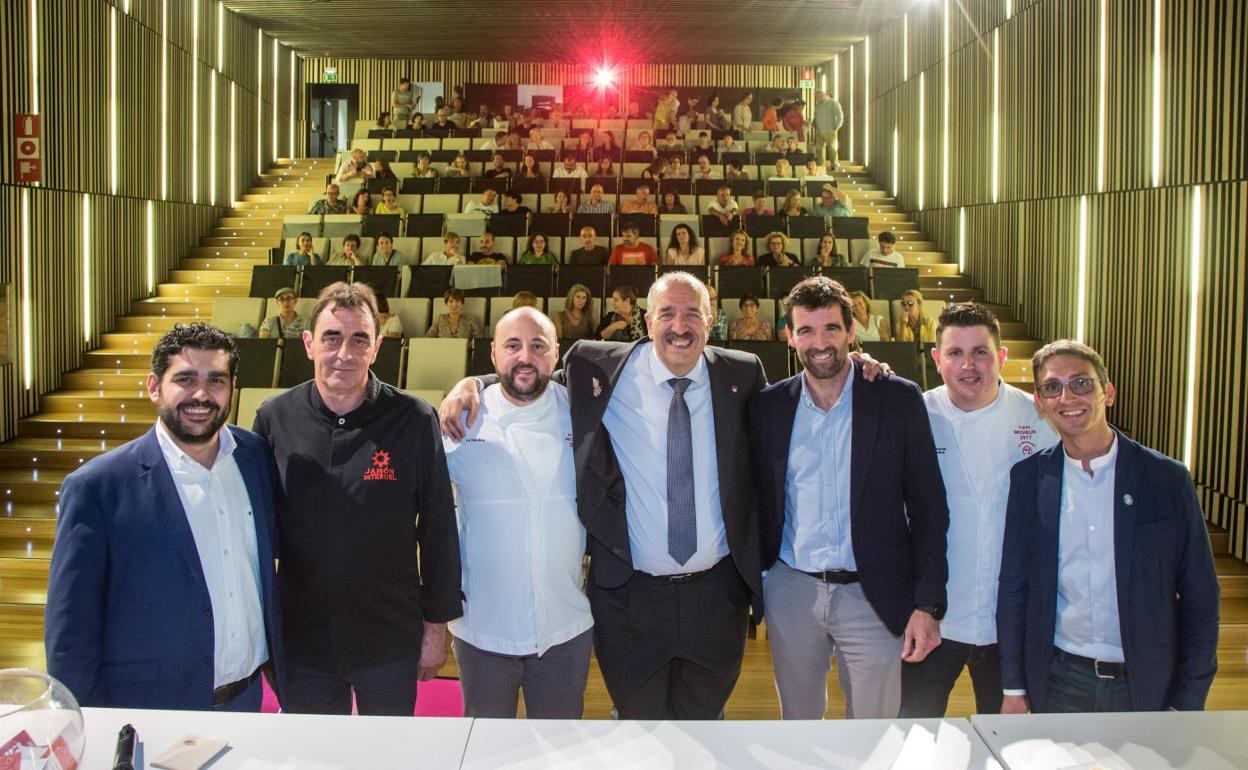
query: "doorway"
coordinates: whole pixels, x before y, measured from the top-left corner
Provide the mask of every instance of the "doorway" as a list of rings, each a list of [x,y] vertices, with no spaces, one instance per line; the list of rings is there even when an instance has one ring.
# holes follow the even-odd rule
[[[306,102],[308,106],[307,123],[308,128],[307,149],[308,157],[333,157],[337,152],[348,149],[359,113],[358,104],[358,84],[336,84],[317,83],[309,84]]]

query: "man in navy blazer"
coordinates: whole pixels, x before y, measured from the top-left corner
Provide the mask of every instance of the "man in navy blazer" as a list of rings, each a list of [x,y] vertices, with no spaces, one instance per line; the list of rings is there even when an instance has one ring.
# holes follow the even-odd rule
[[[58,527],[51,563],[45,627],[48,672],[65,684],[83,706],[246,711],[259,711],[262,694],[260,671],[263,666],[280,696],[284,670],[277,595],[274,588],[276,475],[269,445],[251,432],[224,424],[230,408],[238,352],[229,335],[204,323],[176,326],[156,346],[146,386],[160,418],[147,434],[91,461],[67,477],[61,489]]]
[[[899,709],[901,661],[919,662],[940,643],[939,622],[946,604],[948,510],[926,409],[917,385],[897,377],[868,381],[848,356],[854,333],[851,299],[840,284],[822,276],[797,283],[788,297],[789,341],[806,371],[762,390],[751,400],[749,416],[758,488],[766,617],[783,719],[818,719],[824,717],[829,659],[836,657],[849,718],[896,718]]]
[[[1084,344],[1064,339],[1043,347],[1033,358],[1036,404],[1058,432],[1062,442],[1018,463],[1012,468],[997,613],[1005,713],[1202,709],[1215,673],[1219,617],[1219,588],[1204,520],[1188,470],[1181,464],[1131,440],[1109,426],[1105,411],[1116,395],[1101,356]]]

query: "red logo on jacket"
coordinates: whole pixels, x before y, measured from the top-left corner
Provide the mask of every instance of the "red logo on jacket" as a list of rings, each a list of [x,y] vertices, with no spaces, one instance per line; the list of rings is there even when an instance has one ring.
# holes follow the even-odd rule
[[[363,480],[367,481],[384,480],[396,480],[396,474],[394,469],[389,466],[390,460],[390,454],[384,450],[377,450],[372,456],[373,467],[366,470],[363,476]]]

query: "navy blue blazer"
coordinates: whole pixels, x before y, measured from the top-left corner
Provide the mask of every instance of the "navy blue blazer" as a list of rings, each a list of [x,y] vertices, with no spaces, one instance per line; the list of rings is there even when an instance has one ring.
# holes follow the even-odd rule
[[[141,437],[88,462],[65,479],[60,492],[60,511],[51,565],[45,623],[48,672],[67,686],[83,706],[208,710],[214,705],[214,627],[210,599],[192,532],[153,428]],[[250,497],[255,523],[265,629],[276,681],[271,683],[280,696],[284,672],[279,604],[274,581],[276,550],[275,500],[276,472],[269,444],[251,432],[230,425],[237,446],[234,456]]]
[[[913,383],[897,376],[867,382],[856,365],[853,376],[850,512],[852,546],[862,588],[871,605],[892,633],[901,635],[916,605],[945,605],[948,574],[946,540],[949,518],[945,489],[938,465],[931,428],[920,389]],[[779,558],[785,515],[785,483],[793,425],[801,394],[803,373],[768,386],[750,401],[750,421],[758,490],[763,565],[768,568]]]
[[[1114,551],[1120,627],[1131,704],[1134,710],[1202,710],[1217,667],[1216,648],[1219,629],[1219,588],[1206,526],[1187,467],[1118,433],[1115,472]],[[1012,469],[997,609],[997,624],[1004,689],[1026,689],[1031,710],[1043,709],[1056,624],[1060,516],[1065,453],[1061,443],[1017,463]]]

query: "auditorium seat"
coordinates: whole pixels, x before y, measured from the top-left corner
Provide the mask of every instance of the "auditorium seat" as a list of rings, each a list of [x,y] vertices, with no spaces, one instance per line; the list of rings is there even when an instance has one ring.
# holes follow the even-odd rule
[[[789,347],[786,342],[778,341],[763,342],[757,341],[728,341],[727,348],[755,354],[762,363],[765,374],[769,383],[773,383],[786,378],[790,375],[791,369]]]
[[[895,374],[913,382],[922,387],[923,381],[919,350],[913,342],[865,342],[861,343],[863,351],[878,361],[887,362],[892,368]]]
[[[249,297],[271,298],[277,290],[285,287],[296,288],[299,270],[297,268],[277,265],[257,265],[252,267],[252,275],[249,290]]]
[[[449,339],[411,338],[408,343],[408,355],[404,388],[418,390],[438,390],[445,393],[467,374],[468,340],[455,338]]]
[[[251,387],[238,389],[238,400],[236,416],[232,423],[249,431],[253,429],[257,410],[267,399],[285,392],[287,388]]]
[[[277,371],[277,364],[280,340],[272,338],[263,339],[255,338],[237,338],[235,342],[239,352],[239,363],[236,375],[237,388],[259,387],[268,388],[275,386]],[[301,344],[295,341],[299,347],[298,354],[306,356]]]
[[[232,335],[236,335],[245,323],[257,331],[263,320],[264,302],[262,298],[216,298],[213,302],[213,309],[211,321],[212,325]]]
[[[888,268],[882,267],[871,270],[872,291],[870,293],[873,298],[888,300],[898,300],[905,291],[919,288],[918,268]]]
[[[322,289],[333,283],[348,280],[350,267],[344,266],[320,265],[303,268],[299,288],[299,297],[316,297]]]

